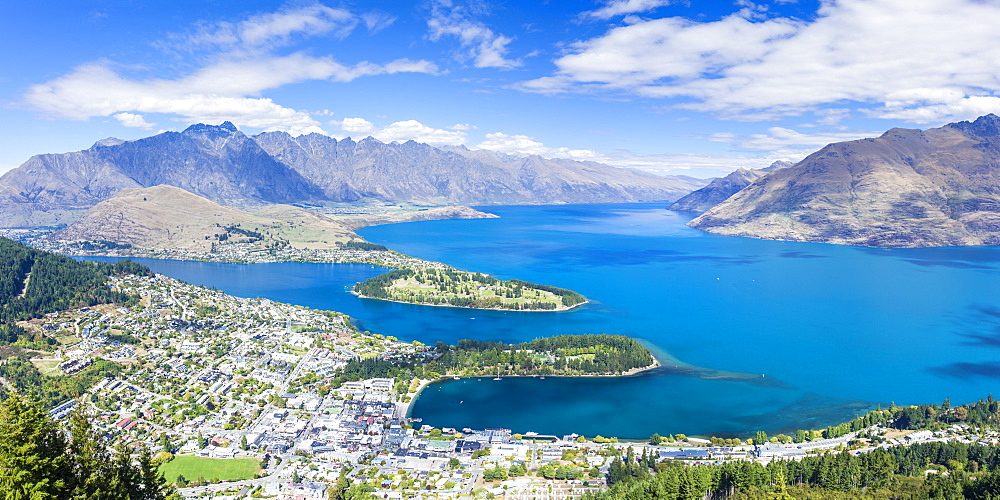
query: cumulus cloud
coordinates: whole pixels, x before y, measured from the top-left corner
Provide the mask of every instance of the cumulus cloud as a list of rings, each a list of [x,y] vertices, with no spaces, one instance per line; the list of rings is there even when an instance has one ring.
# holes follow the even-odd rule
[[[614,28],[601,36],[574,44],[555,63],[557,70],[551,75],[522,83],[520,89],[536,92],[612,92],[667,99],[676,107],[750,119],[764,119],[808,113],[829,105],[859,109],[870,116],[924,122],[970,118],[985,112],[1000,112],[1000,70],[983,62],[1000,59],[1000,32],[992,27],[1000,20],[1000,3],[971,0],[942,0],[934,2],[912,2],[905,0],[841,0],[821,3],[816,18],[809,21],[790,18],[758,19],[745,10],[716,21],[700,22],[679,18],[652,19]]]
[[[407,120],[395,122],[373,134],[376,138],[384,142],[413,140],[433,145],[460,145],[466,141],[466,135],[460,131],[451,131],[433,128],[414,120]]]
[[[147,129],[151,129],[156,125],[153,123],[147,123],[142,115],[124,112],[111,115],[120,122],[123,126],[129,127]]]
[[[411,71],[432,72],[436,69],[432,64],[420,61],[399,60],[383,65],[363,62],[353,66],[345,66],[329,58],[319,58],[298,54],[282,57],[271,57],[240,61],[224,61],[178,79],[130,80],[116,73],[107,62],[90,63],[79,67],[67,75],[30,87],[24,98],[31,106],[55,116],[81,120],[118,113],[163,113],[177,115],[188,121],[230,120],[238,124],[257,128],[278,129],[305,133],[319,131],[318,123],[305,112],[286,108],[268,98],[252,97],[266,90],[301,81],[318,80],[350,81],[363,76]]]
[[[484,149],[509,154],[534,155],[550,158],[563,158],[583,161],[588,160],[600,161],[601,155],[595,151],[575,149],[560,147],[548,147],[534,138],[524,135],[510,135],[500,132],[486,134],[485,139],[474,147],[478,149]]]
[[[584,12],[582,16],[605,20],[615,17],[649,11],[670,4],[669,0],[608,0],[603,7],[593,10]]]
[[[455,146],[464,144],[467,139],[465,132],[433,128],[415,120],[396,121],[383,128],[378,128],[371,122],[362,118],[346,118],[339,121],[331,122],[349,135],[360,135],[371,136],[383,142],[405,142],[411,140],[435,146]]]
[[[288,108],[260,95],[266,91],[290,84],[319,80],[346,82],[368,76],[410,72],[435,74],[438,70],[431,61],[400,59],[381,64],[364,61],[351,65],[343,64],[329,56],[315,56],[300,52],[278,55],[273,52],[274,47],[287,45],[298,37],[322,34],[346,35],[359,22],[358,17],[345,10],[316,5],[257,15],[238,23],[219,23],[185,36],[193,43],[220,49],[209,62],[187,74],[171,78],[136,79],[123,76],[110,61],[102,60],[81,65],[65,75],[30,87],[23,98],[27,104],[52,116],[81,120],[102,116],[113,116],[126,126],[149,128],[141,114],[157,113],[173,115],[186,122],[231,120],[238,125],[269,130],[284,130],[294,133],[320,132],[319,123],[307,112]],[[375,19],[369,23],[371,29],[391,21]]]
[[[522,62],[506,58],[508,51],[507,45],[513,42],[512,38],[494,32],[484,23],[474,17],[473,9],[453,3],[452,0],[434,0],[431,7],[431,15],[427,22],[429,30],[428,39],[436,42],[445,37],[454,37],[458,39],[463,50],[461,58],[465,60],[472,60],[475,67],[508,69],[520,66]]]
[[[346,118],[338,122],[333,122],[345,131],[349,133],[359,133],[364,134],[369,133],[375,130],[374,124],[369,121],[362,118]]]

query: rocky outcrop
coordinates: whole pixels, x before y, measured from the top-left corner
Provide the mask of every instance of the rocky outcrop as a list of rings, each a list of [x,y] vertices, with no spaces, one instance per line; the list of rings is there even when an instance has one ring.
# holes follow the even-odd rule
[[[1000,244],[1000,117],[990,114],[971,122],[960,122],[929,130],[893,129],[876,138],[830,144],[792,167],[778,170],[758,179],[731,197],[690,222],[690,226],[716,233],[759,238],[888,247],[910,247]]]

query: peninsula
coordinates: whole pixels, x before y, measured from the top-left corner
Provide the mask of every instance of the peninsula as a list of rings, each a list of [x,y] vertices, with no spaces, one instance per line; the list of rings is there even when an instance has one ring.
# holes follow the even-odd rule
[[[576,292],[552,286],[536,284],[520,280],[502,280],[480,273],[462,271],[451,268],[439,269],[430,268],[416,269],[408,268],[395,270],[372,278],[355,286],[354,293],[362,297],[425,305],[462,307],[482,309],[495,309],[541,311],[558,311],[567,310],[587,302],[586,298]]]
[[[427,346],[415,352],[356,359],[349,361],[338,376],[329,382],[335,386],[345,382],[370,378],[390,378],[402,381],[401,385],[423,386],[432,381],[461,376],[475,377],[588,376],[629,376],[659,367],[659,363],[649,350],[637,341],[627,336],[603,334],[585,334],[581,335],[558,335],[516,344],[508,344],[501,342],[464,339],[451,346],[439,340],[433,347]]]

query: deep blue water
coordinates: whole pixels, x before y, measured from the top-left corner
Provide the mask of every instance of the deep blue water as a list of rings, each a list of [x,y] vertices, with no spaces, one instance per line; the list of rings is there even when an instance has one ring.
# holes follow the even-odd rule
[[[506,427],[518,432],[601,434],[634,437],[674,433],[726,435],[825,426],[880,403],[966,402],[984,397],[1000,386],[1000,247],[885,250],[817,244],[766,241],[712,235],[684,226],[689,217],[664,210],[662,205],[578,205],[574,206],[488,207],[499,219],[432,221],[370,227],[359,231],[368,240],[420,257],[466,269],[575,289],[595,302],[564,313],[503,312],[417,306],[358,299],[346,292],[350,285],[382,271],[368,265],[276,264],[240,265],[142,260],[158,272],[242,296],[256,296],[349,313],[370,331],[428,342],[474,338],[514,341],[565,333],[616,333],[641,338],[684,362],[708,369],[749,374],[742,380],[691,377],[665,371],[647,376],[620,379],[466,379],[430,386],[416,402],[412,414],[437,427]]]

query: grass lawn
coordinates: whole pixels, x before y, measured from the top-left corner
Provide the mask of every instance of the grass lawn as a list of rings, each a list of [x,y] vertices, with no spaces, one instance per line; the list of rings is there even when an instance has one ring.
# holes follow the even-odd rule
[[[65,335],[61,335],[54,337],[57,342],[63,345],[73,344],[79,342],[80,338],[75,335],[71,334],[67,334]]]
[[[61,360],[57,359],[30,359],[31,362],[43,375],[52,376],[62,375],[62,371],[57,367]]]
[[[173,460],[160,466],[160,471],[168,482],[174,482],[178,475],[183,475],[186,480],[193,481],[200,477],[210,480],[217,478],[222,481],[253,479],[260,470],[258,458],[215,459],[192,456],[176,456]]]

